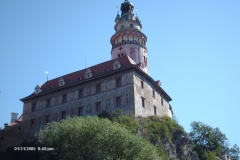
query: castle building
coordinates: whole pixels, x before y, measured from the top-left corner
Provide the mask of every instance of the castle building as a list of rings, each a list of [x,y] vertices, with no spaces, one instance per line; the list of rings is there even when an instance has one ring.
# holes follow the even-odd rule
[[[133,14],[134,7],[132,3],[126,0],[121,4],[121,15],[117,14],[115,21],[116,23],[114,27],[116,33],[111,37],[110,41],[112,45],[110,60],[85,69],[64,75],[51,80],[46,81],[43,85],[37,85],[33,93],[28,96],[21,99],[23,103],[23,112],[19,119],[4,128],[1,132],[1,150],[5,149],[9,146],[9,141],[14,141],[11,144],[26,140],[30,141],[35,139],[35,133],[39,130],[41,126],[54,121],[60,121],[68,116],[90,116],[100,114],[103,110],[112,111],[122,110],[123,114],[127,115],[142,116],[144,117],[152,115],[164,116],[165,115],[172,117],[173,113],[171,106],[169,103],[172,99],[161,87],[160,81],[155,81],[149,76],[148,63],[148,52],[146,47],[147,37],[141,31],[142,26],[138,17]]]

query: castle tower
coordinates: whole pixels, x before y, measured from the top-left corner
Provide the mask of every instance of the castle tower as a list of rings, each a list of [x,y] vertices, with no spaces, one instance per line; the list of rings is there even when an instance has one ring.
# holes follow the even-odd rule
[[[112,45],[112,48],[111,53],[112,59],[115,59],[122,56],[127,54],[130,57],[135,61],[136,64],[141,63],[142,67],[142,70],[147,74],[149,74],[148,68],[147,55],[147,50],[146,45],[147,37],[141,32],[142,26],[140,21],[137,15],[135,17],[133,12],[134,8],[133,4],[127,0],[125,0],[121,5],[121,17],[118,13],[115,21],[116,23],[114,27],[116,33],[112,36],[110,41]]]

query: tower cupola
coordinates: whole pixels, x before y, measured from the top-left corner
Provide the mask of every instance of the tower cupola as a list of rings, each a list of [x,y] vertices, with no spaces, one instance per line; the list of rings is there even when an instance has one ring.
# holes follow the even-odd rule
[[[127,0],[125,0],[121,5],[121,11],[122,11],[121,15],[125,14],[126,13],[133,13],[134,7],[132,3]]]

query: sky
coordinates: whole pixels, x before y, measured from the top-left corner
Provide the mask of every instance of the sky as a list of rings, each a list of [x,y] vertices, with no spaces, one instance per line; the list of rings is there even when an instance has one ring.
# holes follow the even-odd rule
[[[240,116],[240,29],[240,0],[203,0],[161,1],[157,0],[149,1],[143,1],[131,0],[142,25],[142,31],[147,37],[148,61],[150,76],[155,80],[160,80],[163,88],[173,99],[170,103],[179,122],[187,132],[190,132],[190,124],[194,121],[202,122],[212,127],[218,127],[227,137],[231,145],[236,144],[240,147]],[[115,32],[114,28],[116,15],[123,0],[88,1],[78,0],[50,0],[23,0],[19,1],[9,0],[0,0],[0,125],[3,129],[4,123],[10,123],[11,112],[22,114],[23,104],[19,99],[23,98],[33,93],[36,85],[41,85],[47,80],[45,71],[49,71],[48,78],[52,79],[85,68],[85,56],[87,68],[111,59],[111,49],[110,38]]]

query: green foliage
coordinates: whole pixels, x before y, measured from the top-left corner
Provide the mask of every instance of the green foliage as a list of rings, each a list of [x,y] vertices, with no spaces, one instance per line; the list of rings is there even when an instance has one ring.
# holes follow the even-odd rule
[[[217,160],[215,153],[210,151],[207,155],[206,158],[206,160]]]
[[[154,116],[148,116],[150,117],[142,118],[140,117],[137,119],[142,136],[143,137],[150,141],[150,142],[156,146],[159,156],[160,156],[164,159],[168,159],[168,157],[165,152],[165,150],[163,146],[163,143],[170,142],[173,136],[173,132],[176,130],[179,130],[184,131],[182,127],[175,121],[170,118],[171,117],[166,116],[162,117]]]
[[[154,116],[148,116],[150,117],[145,118],[145,122],[141,122],[143,123],[143,130],[145,130],[145,134],[146,133],[151,137],[149,137],[151,142],[156,143],[161,139],[164,139],[171,140],[172,138],[173,131],[178,129],[179,130],[184,131],[182,127],[169,117],[167,116],[162,117]]]
[[[95,117],[90,117],[82,118],[77,117],[73,118],[68,118],[59,122],[54,122],[50,124],[47,124],[44,130],[40,130],[38,134],[38,140],[40,145],[44,146],[53,147],[55,151],[48,152],[45,154],[43,153],[46,159],[92,159],[96,160],[121,159],[159,159],[158,154],[157,156],[156,148],[140,137],[130,133],[128,130],[122,127],[118,123],[114,122],[114,123],[106,119]],[[121,117],[120,121],[128,122],[128,118],[126,121],[126,117]]]
[[[101,114],[100,112],[97,116],[100,118],[106,118],[110,120],[114,119],[113,118],[113,115],[107,111],[105,110],[103,110]]]
[[[240,156],[239,158],[240,151],[239,148],[235,143],[232,148],[229,149],[229,155],[231,158],[231,160],[239,160]]]
[[[117,110],[117,112],[108,112],[104,110],[103,109],[102,113],[98,114],[98,117],[101,118],[106,118],[112,121],[113,122],[121,124],[119,125],[125,128],[131,132],[131,133],[135,134],[137,129],[138,124],[137,123],[134,119],[134,117],[133,116],[129,116],[123,115],[121,110]]]
[[[122,127],[123,127],[130,131],[131,133],[135,134],[137,129],[138,125],[136,122],[135,120],[134,122],[134,117],[132,116],[126,116],[122,115],[124,116],[119,116],[112,121],[119,123]]]
[[[214,152],[218,157],[222,155],[221,154],[225,152],[228,146],[226,145],[227,143],[227,139],[225,135],[225,134],[222,133],[219,128],[213,128],[201,122],[192,122],[191,125],[191,131],[189,134],[190,139],[192,140],[195,145],[193,149],[196,151],[199,156],[200,159],[206,159],[206,157],[210,152]]]

